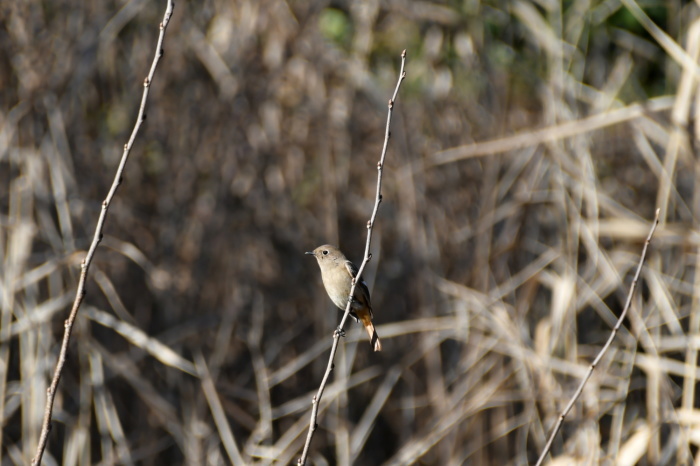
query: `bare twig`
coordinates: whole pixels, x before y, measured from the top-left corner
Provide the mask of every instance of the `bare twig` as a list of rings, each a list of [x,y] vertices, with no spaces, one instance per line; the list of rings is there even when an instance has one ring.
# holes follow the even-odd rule
[[[585,385],[590,378],[594,370],[609,348],[623,322],[630,307],[632,299],[641,271],[646,256],[647,250],[659,221],[660,213],[660,209],[657,209],[653,223],[644,244],[642,252],[635,275],[629,290],[625,305],[607,341],[594,360],[589,367],[588,371],[567,405],[560,415],[538,460],[535,466],[540,466],[549,452],[555,437],[562,425],[566,417],[581,394]]]
[[[367,224],[367,236],[364,257],[357,274],[353,281],[345,311],[341,321],[333,336],[333,342],[327,367],[318,391],[312,401],[312,411],[308,433],[301,457],[298,461],[298,465],[304,465],[308,457],[310,445],[317,426],[318,409],[327,381],[334,366],[333,362],[338,346],[340,337],[344,334],[343,327],[349,315],[356,284],[361,281],[362,274],[366,265],[371,258],[370,247],[372,232],[379,206],[382,200],[381,190],[383,167],[390,137],[390,125],[395,101],[401,84],[406,75],[405,71],[406,51],[404,50],[401,55],[401,65],[398,80],[392,97],[388,103],[388,112],[384,142],[380,159],[377,165],[378,173],[375,202],[371,217]]]
[[[155,55],[148,75],[144,81],[144,87],[137,119],[128,142],[124,146],[124,150],[111,187],[102,205],[102,209],[98,219],[91,245],[85,258],[81,263],[81,272],[74,302],[69,316],[64,325],[64,333],[61,347],[51,384],[47,390],[47,398],[41,432],[36,454],[32,461],[32,465],[40,465],[46,447],[51,426],[51,417],[57,389],[65,363],[68,346],[74,323],[78,312],[86,293],[85,286],[88,271],[96,250],[102,239],[105,220],[111,202],[122,180],[123,171],[135,139],[146,117],[145,108],[150,87],[158,64],[163,54],[162,46],[166,29],[172,15],[174,4],[172,0],[168,0],[165,13],[162,21],[159,26],[160,30]]]

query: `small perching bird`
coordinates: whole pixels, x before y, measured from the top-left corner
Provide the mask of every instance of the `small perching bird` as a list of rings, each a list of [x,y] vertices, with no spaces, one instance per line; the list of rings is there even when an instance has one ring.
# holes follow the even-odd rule
[[[331,245],[323,245],[306,254],[312,255],[316,258],[322,273],[322,280],[327,293],[335,305],[340,309],[344,311],[347,305],[349,295],[352,285],[352,281],[358,273],[358,268],[337,248]],[[356,285],[352,302],[350,315],[363,324],[369,336],[371,346],[376,351],[381,351],[382,347],[376,331],[372,323],[373,314],[370,299],[370,294],[366,284],[363,279]]]

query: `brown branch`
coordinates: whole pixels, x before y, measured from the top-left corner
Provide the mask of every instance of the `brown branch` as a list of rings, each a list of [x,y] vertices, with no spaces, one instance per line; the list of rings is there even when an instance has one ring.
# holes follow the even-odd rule
[[[67,351],[73,327],[78,312],[86,293],[85,287],[88,271],[96,250],[102,239],[105,220],[111,202],[122,180],[123,171],[136,137],[146,117],[145,108],[150,86],[153,80],[156,68],[163,54],[162,46],[166,29],[172,15],[174,4],[172,0],[167,0],[166,10],[162,21],[159,26],[160,30],[155,55],[148,75],[144,81],[144,88],[136,123],[128,141],[124,146],[124,151],[110,189],[102,205],[102,209],[97,222],[92,242],[86,256],[81,263],[81,272],[75,297],[70,314],[64,325],[64,333],[60,351],[51,384],[47,390],[47,398],[41,432],[36,454],[32,461],[33,466],[41,464],[42,458],[47,445],[48,436],[52,426],[51,421],[52,412],[57,389],[65,363]]]
[[[312,411],[308,433],[301,457],[298,461],[298,465],[304,465],[308,457],[311,441],[318,426],[317,421],[319,405],[326,385],[334,365],[333,363],[340,339],[344,334],[343,328],[349,315],[356,285],[360,282],[365,267],[371,258],[370,247],[372,233],[379,206],[382,200],[381,188],[384,163],[390,137],[390,126],[394,105],[400,86],[406,75],[405,71],[406,51],[404,50],[401,55],[401,65],[398,80],[392,97],[388,103],[388,113],[385,133],[385,137],[380,159],[377,164],[378,174],[375,202],[371,217],[367,224],[368,231],[365,249],[364,258],[353,281],[345,311],[341,321],[333,336],[333,342],[327,367],[318,391],[312,401]]]
[[[548,439],[547,443],[538,460],[535,466],[540,466],[549,452],[553,443],[555,437],[563,424],[566,417],[581,394],[585,385],[592,375],[594,370],[609,348],[623,322],[630,307],[632,299],[645,259],[648,247],[659,221],[660,209],[657,208],[654,221],[644,244],[642,252],[633,281],[630,287],[624,308],[607,341],[594,360],[589,367],[588,371],[567,405],[560,415],[556,424]]]

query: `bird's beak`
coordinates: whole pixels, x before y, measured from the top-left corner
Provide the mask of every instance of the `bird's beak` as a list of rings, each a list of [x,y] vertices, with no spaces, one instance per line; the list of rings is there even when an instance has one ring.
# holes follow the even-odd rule
[[[305,252],[306,255],[315,255],[314,252]]]

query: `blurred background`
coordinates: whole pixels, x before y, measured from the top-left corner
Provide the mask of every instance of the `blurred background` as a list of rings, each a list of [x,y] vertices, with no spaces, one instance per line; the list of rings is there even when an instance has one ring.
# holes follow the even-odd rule
[[[695,118],[700,30],[698,2],[672,0],[312,1],[177,1],[149,98],[146,121],[135,143],[93,263],[54,410],[54,425],[43,464],[215,464],[288,464],[297,461],[308,427],[312,397],[319,386],[340,314],[323,291],[317,263],[303,253],[325,243],[337,244],[357,265],[362,260],[389,100],[398,76],[401,50],[407,49],[407,76],[397,98],[383,180],[383,194],[366,273],[384,352],[373,354],[360,325],[349,322],[323,402],[310,456],[314,465],[515,465],[534,463],[558,417],[620,315],[656,207],[662,215],[628,318],[556,438],[550,464],[691,464],[699,452],[700,412],[696,401],[700,339],[699,276],[700,170],[695,155],[700,126]],[[96,2],[20,0],[0,3],[0,465],[28,464],[36,449],[46,394],[85,253],[135,119],[166,3],[141,0]]]

